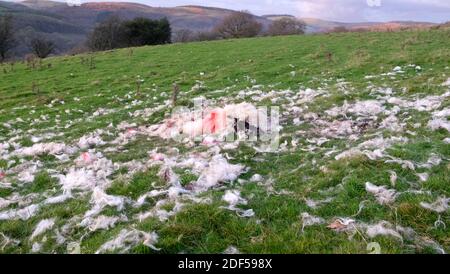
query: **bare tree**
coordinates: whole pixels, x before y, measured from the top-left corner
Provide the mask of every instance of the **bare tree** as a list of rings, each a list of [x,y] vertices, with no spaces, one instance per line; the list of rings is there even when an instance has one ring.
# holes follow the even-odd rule
[[[68,54],[74,56],[72,55],[76,55],[89,52],[90,49],[84,44],[86,43],[80,43],[68,51]]]
[[[262,28],[262,24],[257,21],[254,16],[246,12],[242,11],[240,12],[235,12],[224,19],[220,24],[215,27],[214,31],[218,33],[222,38],[237,38],[252,37],[256,36],[261,32]]]
[[[335,27],[329,32],[334,33],[342,33],[349,32],[349,31],[346,27],[342,26],[338,26],[336,27]]]
[[[299,35],[304,34],[306,28],[306,24],[303,22],[295,19],[289,18],[282,18],[277,20],[273,21],[268,30],[268,34],[272,36],[289,35]]]
[[[123,23],[121,19],[117,16],[110,16],[104,21],[97,25],[93,31],[88,37],[87,41],[87,45],[91,50],[96,51],[109,50],[121,47],[122,43],[123,35]]]
[[[43,38],[34,38],[29,42],[29,47],[36,56],[43,59],[44,58],[48,57],[50,54],[54,52],[55,49],[55,45],[53,41],[47,40]]]
[[[202,32],[197,32],[194,37],[194,40],[197,41],[210,41],[217,40],[221,39],[220,35],[217,32],[213,31],[200,31]]]
[[[194,32],[188,29],[182,29],[175,31],[172,38],[172,42],[177,43],[184,43],[193,41],[195,38]]]
[[[15,42],[13,28],[13,20],[12,16],[8,15],[3,15],[5,16],[0,16],[0,62],[3,62],[6,58],[8,53],[11,49],[15,47]]]

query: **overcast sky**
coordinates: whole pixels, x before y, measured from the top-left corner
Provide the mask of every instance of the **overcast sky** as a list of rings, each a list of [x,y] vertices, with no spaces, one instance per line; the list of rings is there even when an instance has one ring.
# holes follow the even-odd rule
[[[291,14],[300,17],[312,17],[330,20],[349,22],[366,21],[382,21],[405,20],[440,22],[450,21],[450,0],[206,0],[136,0],[132,1],[124,0],[109,0],[119,2],[137,2],[146,4],[152,6],[161,6],[170,7],[182,5],[200,5],[227,8],[238,10],[248,10],[258,15],[269,14]],[[81,0],[83,2],[102,2],[107,0]],[[70,0],[73,1],[80,1],[80,0]]]

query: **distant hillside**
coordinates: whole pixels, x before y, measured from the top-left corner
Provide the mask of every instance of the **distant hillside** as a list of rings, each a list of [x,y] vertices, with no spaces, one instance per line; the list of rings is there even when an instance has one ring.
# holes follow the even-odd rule
[[[18,41],[18,45],[15,49],[15,55],[22,55],[28,52],[27,42],[32,36],[49,37],[56,43],[58,52],[64,52],[72,48],[81,41],[83,40],[86,34],[86,29],[82,26],[71,22],[64,17],[56,13],[50,12],[45,9],[34,9],[20,4],[8,2],[0,2],[0,14],[8,13],[14,16],[14,23],[16,30],[16,38]]]
[[[270,20],[276,20],[282,18],[292,18],[300,20],[307,24],[307,32],[311,33],[320,32],[326,32],[338,27],[344,27],[350,30],[359,30],[357,29],[375,31],[398,30],[404,28],[425,28],[437,25],[433,23],[423,22],[404,21],[384,22],[371,22],[351,23],[347,23],[330,21],[314,18],[297,18],[293,16],[289,15],[264,15],[263,17]]]
[[[114,2],[103,2],[85,3],[79,6],[70,6],[65,3],[42,0],[27,0],[19,3],[0,2],[0,14],[5,13],[13,14],[16,19],[17,34],[20,46],[16,50],[16,55],[21,56],[29,51],[25,45],[27,40],[34,35],[51,38],[56,44],[59,53],[65,52],[83,42],[87,34],[94,28],[97,23],[114,14],[126,19],[132,19],[136,17],[144,17],[154,19],[167,17],[170,21],[174,30],[185,28],[195,31],[205,31],[209,30],[234,11],[228,9],[190,5],[171,8],[151,7],[143,4]],[[307,32],[311,33],[328,31],[336,27],[343,26],[350,29],[359,29],[357,28],[376,30],[397,29],[414,26],[426,27],[434,25],[429,23],[403,22],[377,23],[342,23],[310,18],[300,18],[308,25]],[[274,20],[283,17],[296,18],[290,15],[268,15],[254,17],[266,27]]]
[[[115,14],[125,19],[131,19],[140,16],[155,19],[166,17],[170,20],[174,29],[186,28],[198,31],[209,30],[233,11],[225,9],[196,6],[184,6],[169,8],[151,7],[143,4],[114,2],[101,2],[85,3],[80,6],[71,7],[65,4],[39,0],[28,0],[20,3],[30,8],[55,14],[57,14],[62,17],[67,21],[82,27],[87,31],[91,29],[95,24],[111,14]],[[271,23],[268,19],[261,17],[256,18],[265,25]]]
[[[439,25],[437,26],[440,28],[450,28],[450,21],[447,22]]]
[[[282,18],[296,18],[295,16],[287,14],[269,14],[261,16],[269,19],[272,20],[274,20]]]
[[[18,36],[20,46],[15,49],[17,55],[23,55],[29,51],[25,45],[27,40],[34,35],[49,37],[56,42],[57,46],[59,52],[64,52],[83,42],[86,36],[95,26],[95,25],[111,15],[117,15],[124,19],[132,19],[136,17],[144,17],[154,19],[158,19],[167,17],[170,21],[174,30],[185,28],[195,31],[206,31],[211,29],[227,16],[233,12],[232,10],[211,7],[193,6],[184,6],[169,8],[152,7],[140,4],[132,3],[109,2],[95,3],[85,3],[80,6],[70,6],[65,3],[41,0],[27,0],[19,3],[0,2],[0,14],[7,13],[14,15]],[[269,19],[255,16],[257,20],[266,26],[271,23]]]

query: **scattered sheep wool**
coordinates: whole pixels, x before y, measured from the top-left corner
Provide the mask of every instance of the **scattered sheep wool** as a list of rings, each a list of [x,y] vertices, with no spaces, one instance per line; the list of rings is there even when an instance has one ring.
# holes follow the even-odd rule
[[[135,100],[127,106],[129,119],[122,122],[87,134],[69,144],[43,141],[65,134],[52,132],[45,133],[15,130],[15,124],[24,120],[10,121],[3,124],[11,133],[10,137],[0,140],[0,158],[8,163],[0,171],[0,187],[13,188],[9,179],[18,179],[21,184],[32,184],[38,172],[44,169],[37,157],[48,154],[56,157],[56,163],[64,164],[62,169],[46,171],[58,180],[61,188],[45,193],[44,200],[37,194],[28,196],[17,194],[0,198],[0,221],[13,220],[25,221],[38,215],[43,205],[52,205],[83,197],[88,199],[90,207],[87,211],[68,220],[59,228],[60,219],[52,218],[39,220],[28,240],[33,242],[31,252],[41,252],[46,248],[42,241],[35,241],[51,232],[59,245],[67,245],[68,252],[79,253],[82,239],[68,242],[74,229],[85,229],[87,233],[103,230],[109,230],[119,224],[127,224],[125,228],[98,248],[97,253],[114,252],[126,253],[140,243],[157,251],[158,236],[156,232],[145,232],[133,228],[133,223],[151,217],[164,222],[181,211],[191,203],[212,203],[212,197],[202,197],[209,190],[225,185],[225,191],[221,202],[227,206],[221,207],[241,217],[254,217],[254,209],[245,209],[251,196],[243,197],[240,185],[227,186],[249,170],[222,150],[235,150],[240,142],[226,143],[223,137],[236,132],[237,123],[260,130],[258,122],[269,117],[250,103],[235,104],[231,98],[225,98],[221,108],[206,107],[203,113],[175,114],[167,118],[160,124],[141,126],[131,120],[135,118],[148,118],[170,105],[170,99],[155,107],[134,110],[130,106],[139,106],[144,102]],[[424,127],[434,130],[450,131],[448,119],[450,111],[443,103],[450,95],[450,91],[440,95],[401,97],[396,89],[372,87],[371,95],[374,99],[350,102],[335,106],[319,114],[312,112],[308,105],[317,98],[331,96],[326,89],[301,89],[297,91],[288,90],[263,92],[258,86],[238,92],[237,98],[255,102],[269,100],[274,104],[280,103],[294,126],[312,126],[310,131],[299,131],[294,135],[282,133],[284,137],[292,137],[292,141],[281,145],[278,152],[307,152],[326,151],[325,156],[338,160],[362,155],[371,160],[379,160],[389,164],[397,164],[416,175],[416,182],[421,183],[428,181],[430,173],[423,170],[446,163],[448,159],[431,153],[427,162],[418,162],[389,156],[389,150],[396,145],[407,144],[415,132],[408,131]],[[330,220],[304,212],[300,216],[303,231],[307,226],[322,225],[331,221],[327,228],[351,234],[358,230],[369,237],[386,236],[401,240],[410,239],[418,246],[432,246],[439,251],[444,250],[434,241],[421,241],[411,230],[383,221],[366,225],[355,218],[372,200],[361,202],[358,213],[350,217],[336,217]],[[197,143],[189,142],[181,143],[191,150],[186,153],[171,153],[158,149],[149,152],[149,159],[120,163],[114,163],[103,155],[125,152],[124,146],[141,136],[148,138],[160,137],[166,142],[180,133],[190,137],[203,137],[200,146],[206,150],[199,153]],[[107,194],[114,172],[125,167],[129,173],[120,177],[128,180],[138,172],[147,170],[152,167],[158,167],[166,185],[155,188],[134,200],[128,197]],[[388,176],[392,189],[367,182],[364,189],[381,205],[392,205],[401,193],[429,193],[414,189],[398,193],[395,189],[397,184],[402,181],[400,174],[389,170]],[[276,191],[276,179],[255,174],[248,180],[239,179],[239,183],[253,183],[263,187],[271,195],[293,195],[287,190]],[[441,196],[433,200],[421,201],[419,206],[442,215],[448,211],[449,198]],[[337,187],[329,192],[323,191],[327,196],[316,200],[305,197],[304,203],[313,211],[333,202],[334,198],[330,193],[337,193],[341,188]],[[411,124],[408,114],[410,110],[430,113],[430,119],[422,123]],[[197,177],[182,187],[180,169],[186,169]],[[13,137],[24,134],[32,135],[33,146],[23,147],[19,144],[20,136]],[[99,108],[87,120],[114,113],[119,110]],[[349,140],[350,145],[344,148],[327,147],[337,139]],[[17,245],[20,241],[1,234],[4,245]],[[391,76],[404,73],[406,67],[398,67],[385,74]],[[60,125],[58,120],[56,129],[66,129],[84,119],[71,121],[65,125]],[[143,211],[133,216],[126,216],[128,206]],[[347,82],[341,81],[335,86],[345,92],[350,88]],[[104,210],[107,206],[116,211],[117,216],[106,216]],[[44,115],[32,122],[35,125],[52,118]],[[224,253],[240,253],[236,247],[231,246]],[[105,135],[116,136],[112,141],[106,141]],[[381,131],[387,131],[390,137],[382,137]],[[120,100],[132,99],[129,93],[126,98],[116,98]],[[365,135],[367,129],[377,133]],[[442,86],[450,86],[450,78]],[[449,138],[444,138],[443,143],[450,143]],[[378,76],[366,76],[371,80]],[[325,164],[320,170],[328,170]],[[416,71],[423,70],[414,65]],[[19,206],[12,208],[13,203]]]

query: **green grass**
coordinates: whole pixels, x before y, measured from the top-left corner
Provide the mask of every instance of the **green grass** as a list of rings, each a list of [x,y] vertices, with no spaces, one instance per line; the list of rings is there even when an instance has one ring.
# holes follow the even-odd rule
[[[87,133],[126,121],[146,125],[158,123],[170,114],[171,109],[163,109],[146,118],[129,116],[136,110],[157,106],[171,96],[173,82],[181,87],[179,105],[192,106],[192,98],[201,95],[211,99],[234,98],[239,92],[258,84],[263,91],[291,89],[295,93],[301,88],[326,89],[329,94],[308,103],[308,111],[321,114],[326,110],[344,103],[374,98],[369,87],[389,87],[408,99],[442,94],[446,91],[441,85],[450,75],[450,30],[431,30],[382,33],[354,33],[262,38],[220,41],[135,48],[131,57],[127,49],[91,54],[96,67],[92,69],[81,60],[91,55],[66,56],[44,59],[42,67],[31,69],[19,62],[13,69],[7,64],[0,66],[0,144],[18,135],[16,142],[26,147],[33,144],[31,137],[62,132],[61,136],[51,136],[43,142],[55,141],[70,144]],[[418,134],[408,135],[409,143],[394,146],[387,151],[391,156],[425,163],[432,152],[444,159],[437,167],[417,171],[429,173],[430,178],[419,187],[433,195],[402,194],[391,206],[379,205],[373,196],[365,191],[364,184],[369,182],[390,187],[389,170],[398,173],[397,191],[405,191],[418,181],[414,172],[380,160],[372,161],[363,156],[337,161],[324,154],[335,147],[342,150],[360,143],[349,140],[332,140],[324,145],[322,150],[307,152],[299,149],[277,153],[258,153],[249,145],[242,144],[239,149],[228,151],[232,163],[240,163],[251,169],[240,179],[248,179],[256,173],[273,179],[275,191],[291,191],[290,195],[275,195],[268,193],[265,187],[257,183],[229,184],[226,189],[241,188],[242,194],[250,201],[246,207],[254,209],[255,217],[241,218],[231,211],[221,209],[223,190],[211,190],[203,195],[212,199],[212,204],[189,204],[180,212],[164,223],[152,218],[139,222],[132,217],[140,211],[127,207],[124,211],[130,222],[120,223],[113,229],[89,232],[77,227],[68,241],[77,241],[85,234],[81,245],[82,253],[93,253],[105,242],[117,235],[121,229],[132,227],[145,231],[155,231],[161,236],[157,245],[163,253],[219,253],[234,245],[243,253],[367,253],[367,243],[373,241],[380,243],[383,253],[425,253],[434,251],[407,241],[401,242],[391,237],[379,236],[371,240],[357,234],[351,239],[344,233],[338,233],[321,225],[306,227],[303,234],[300,213],[305,212],[324,218],[329,224],[335,217],[349,217],[357,212],[361,201],[368,200],[357,220],[371,224],[383,220],[414,229],[419,237],[431,239],[450,252],[450,225],[448,211],[439,215],[447,227],[433,228],[438,215],[420,207],[420,201],[434,202],[438,196],[450,196],[449,179],[450,145],[441,141],[449,135],[446,130],[431,131],[426,126],[431,114],[409,110],[401,115],[411,115],[407,127]],[[29,253],[32,245],[27,239],[40,219],[57,217],[56,227],[61,227],[72,217],[89,210],[89,196],[69,200],[64,204],[46,206],[34,217],[26,221],[0,221],[0,232],[21,241],[21,245],[7,247],[0,252]],[[128,178],[126,168],[114,173],[108,194],[124,196],[133,199],[165,183],[158,175],[158,168],[151,168]],[[153,137],[141,136],[116,151],[104,151],[104,155],[115,163],[148,159],[148,151],[158,148],[165,150],[176,147],[181,155],[192,150],[181,145]],[[13,185],[21,195],[58,193],[58,182],[45,169],[63,170],[70,164],[58,166],[51,155],[36,157],[44,166],[30,185]],[[295,127],[291,122],[293,117],[286,117],[283,140],[299,139],[299,145],[307,145],[306,139],[315,136],[309,123]],[[326,198],[322,191],[342,184],[342,191],[336,191],[331,202],[317,209],[310,209],[305,202],[306,197],[318,200]],[[38,239],[47,238],[42,252],[66,252],[65,245],[58,245],[53,238],[55,232],[49,231]],[[412,67],[394,78],[378,76],[391,71],[396,66],[404,66],[415,63],[423,68],[419,73]],[[188,170],[175,170],[184,186],[198,178]],[[130,250],[134,253],[155,253],[150,248],[140,245]],[[115,111],[92,119],[92,113],[101,108]],[[0,197],[10,196],[14,190],[0,188]],[[340,78],[348,83],[345,92],[337,86]],[[0,158],[0,170],[8,170],[8,161]],[[137,79],[144,79],[140,94],[136,94]],[[104,140],[113,140],[118,134],[112,129],[111,136],[104,134]],[[116,211],[107,209],[103,214],[114,215]],[[368,129],[366,139],[377,130]],[[16,131],[5,127],[4,123],[10,123]],[[200,81],[203,87],[191,90]],[[422,123],[421,127],[414,129],[413,123]],[[131,105],[134,100],[142,101],[139,105]],[[394,134],[383,131],[385,138]],[[368,75],[377,75],[372,79],[364,79]],[[441,107],[450,107],[448,100]],[[264,100],[261,105],[272,103]]]
[[[118,181],[114,182],[112,186],[108,189],[108,193],[114,195],[118,195],[127,196],[136,199],[141,195],[147,192],[152,190],[153,188],[152,184],[156,186],[160,186],[164,184],[161,179],[157,176],[158,170],[157,168],[153,168],[147,171],[135,174],[130,182],[126,182]]]

